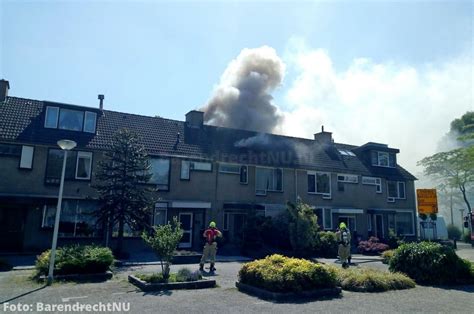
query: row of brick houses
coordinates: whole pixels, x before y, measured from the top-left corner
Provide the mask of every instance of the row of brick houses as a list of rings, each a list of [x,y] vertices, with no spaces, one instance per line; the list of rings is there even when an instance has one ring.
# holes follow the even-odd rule
[[[78,144],[67,160],[66,179],[60,229],[60,243],[100,242],[103,236],[91,214],[98,206],[96,192],[92,187],[98,162],[103,158],[103,152],[110,148],[113,134],[121,128],[128,128],[139,134],[150,156],[153,174],[150,184],[157,187],[160,201],[156,203],[151,220],[152,224],[162,224],[177,215],[185,231],[180,247],[198,249],[201,243],[201,231],[210,220],[216,220],[229,242],[238,242],[249,210],[268,216],[276,216],[284,210],[287,201],[294,201],[298,198],[314,207],[321,229],[334,230],[342,220],[363,239],[371,235],[386,238],[390,228],[402,236],[416,236],[414,177],[397,163],[398,150],[383,144],[373,143],[357,146],[335,143],[330,132],[322,131],[314,135],[314,139],[305,139],[219,127],[203,124],[203,112],[189,111],[184,122],[157,117],[151,117],[113,111],[100,108],[95,108],[8,96],[9,81],[0,80],[0,251],[38,251],[50,247],[61,168],[62,154],[56,144],[59,139],[75,140]],[[128,246],[134,246],[140,240],[132,230],[127,230]]]

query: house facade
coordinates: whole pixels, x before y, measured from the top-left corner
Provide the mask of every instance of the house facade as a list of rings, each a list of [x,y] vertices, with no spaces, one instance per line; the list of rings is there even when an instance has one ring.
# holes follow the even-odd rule
[[[61,139],[75,140],[77,147],[68,155],[60,227],[59,244],[74,243],[103,243],[104,232],[96,222],[93,212],[98,209],[97,195],[93,187],[98,163],[110,147],[114,133],[123,128],[131,129],[139,135],[149,154],[152,167],[152,177],[149,184],[157,189],[157,201],[150,220],[150,224],[163,224],[175,216],[181,221],[184,232],[181,248],[200,249],[202,231],[210,220],[215,220],[229,242],[239,243],[249,210],[254,210],[258,214],[275,217],[283,212],[288,201],[294,202],[299,198],[314,208],[322,229],[335,230],[341,221],[346,222],[355,235],[363,239],[373,235],[386,239],[390,229],[404,237],[414,237],[416,205],[414,183],[415,177],[401,167],[397,162],[399,151],[384,144],[370,143],[360,146],[335,143],[330,132],[322,131],[314,135],[314,139],[305,139],[211,126],[203,123],[203,112],[190,111],[183,122],[105,110],[102,105],[96,108],[8,96],[9,81],[0,80],[0,251],[40,251],[50,246],[61,171],[63,154],[56,142]],[[131,250],[141,243],[138,233],[126,227],[125,249]]]

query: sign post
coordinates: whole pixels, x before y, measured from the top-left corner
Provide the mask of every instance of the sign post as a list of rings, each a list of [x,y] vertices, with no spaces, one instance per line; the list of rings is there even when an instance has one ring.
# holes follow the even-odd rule
[[[425,215],[438,214],[438,207],[436,189],[416,189],[417,197],[418,211],[419,215],[423,214]],[[437,238],[436,223],[433,219],[429,221],[420,221],[420,235],[422,235],[422,238],[425,238],[425,229],[433,229],[433,239]]]

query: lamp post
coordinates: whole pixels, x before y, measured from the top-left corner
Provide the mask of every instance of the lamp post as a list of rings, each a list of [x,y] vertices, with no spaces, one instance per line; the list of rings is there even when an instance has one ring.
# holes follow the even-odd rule
[[[53,276],[55,257],[57,242],[59,228],[60,216],[61,209],[64,184],[65,171],[67,158],[67,152],[72,149],[76,147],[76,142],[69,140],[64,139],[57,142],[58,146],[64,151],[64,156],[60,184],[59,193],[56,211],[54,228],[52,244],[51,253],[50,251],[49,269],[47,283],[49,286],[53,280]]]

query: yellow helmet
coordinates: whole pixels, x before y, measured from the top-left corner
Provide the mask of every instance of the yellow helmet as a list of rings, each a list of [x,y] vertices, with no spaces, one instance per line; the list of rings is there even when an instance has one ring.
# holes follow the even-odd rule
[[[216,228],[216,223],[213,221],[212,220],[209,224],[209,227],[212,228]]]
[[[340,229],[347,229],[347,227],[345,223],[343,222],[341,222],[339,226]]]

